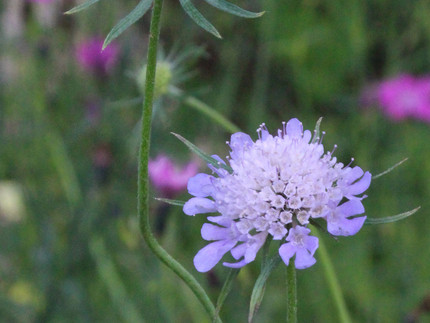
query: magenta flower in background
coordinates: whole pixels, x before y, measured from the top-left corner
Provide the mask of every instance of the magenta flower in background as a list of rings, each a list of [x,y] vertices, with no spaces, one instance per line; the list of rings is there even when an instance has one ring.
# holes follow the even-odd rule
[[[282,241],[278,253],[287,266],[294,260],[294,266],[298,269],[308,268],[316,262],[314,254],[318,247],[318,238],[309,235],[310,231],[308,227],[312,221],[326,221],[328,233],[337,236],[350,236],[356,234],[362,227],[366,219],[362,202],[364,192],[370,186],[371,174],[357,166],[351,167],[338,162],[331,152],[325,152],[320,137],[308,130],[303,131],[302,123],[296,119],[290,119],[273,137],[268,131],[264,124],[258,129],[259,139],[254,142],[249,135],[239,132],[231,135],[229,166],[218,156],[213,155],[219,166],[209,165],[214,174],[199,173],[188,181],[188,191],[193,197],[185,203],[183,210],[185,214],[218,213],[218,216],[209,216],[201,231],[202,238],[210,242],[195,255],[194,264],[198,271],[205,272],[211,270],[229,251],[236,262],[223,262],[224,267],[240,268],[253,261],[268,237]]]
[[[186,189],[189,178],[195,175],[198,171],[199,165],[193,161],[189,163],[182,168],[174,164],[174,163],[171,159],[164,155],[158,155],[155,160],[150,160],[148,164],[148,171],[150,180],[155,188],[162,193],[163,197],[171,198]]]
[[[410,75],[404,74],[380,83],[377,89],[377,99],[379,104],[387,115],[394,120],[403,120],[407,118],[414,118],[425,121],[430,121],[430,77],[415,77]]]
[[[102,48],[104,40],[101,38],[96,37],[91,39],[84,41],[79,44],[76,49],[76,58],[80,66],[85,70],[91,73],[101,76],[108,74],[112,70],[116,63],[118,59],[119,52],[119,48],[117,44],[113,42],[108,45],[103,51]]]

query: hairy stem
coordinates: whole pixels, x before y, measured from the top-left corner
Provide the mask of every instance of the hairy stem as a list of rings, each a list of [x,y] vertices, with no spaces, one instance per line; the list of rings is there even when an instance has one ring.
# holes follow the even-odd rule
[[[149,247],[156,256],[183,280],[193,292],[200,301],[206,310],[212,318],[216,318],[216,311],[214,306],[202,287],[192,275],[180,264],[165,251],[156,240],[151,230],[149,222],[148,169],[148,164],[150,145],[151,124],[156,70],[157,56],[157,51],[160,29],[160,20],[163,0],[154,0],[154,3],[151,20],[146,76],[142,123],[141,142],[139,156],[138,185],[138,211],[140,227],[143,236]],[[222,322],[218,317],[214,322]]]
[[[297,323],[297,298],[296,275],[296,269],[293,262],[291,260],[290,263],[287,267],[287,322],[290,323]]]

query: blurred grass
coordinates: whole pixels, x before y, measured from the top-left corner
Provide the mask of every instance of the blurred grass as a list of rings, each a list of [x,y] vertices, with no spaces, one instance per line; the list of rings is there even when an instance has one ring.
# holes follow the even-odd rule
[[[98,78],[85,73],[75,62],[74,48],[78,41],[91,35],[106,35],[112,25],[135,5],[131,2],[101,1],[97,7],[70,18],[57,13],[57,25],[44,28],[36,18],[37,4],[25,4],[23,12],[23,34],[12,37],[1,34],[0,113],[0,179],[17,182],[24,188],[26,214],[22,221],[12,224],[0,218],[0,315],[4,322],[70,322],[123,321],[121,304],[129,304],[147,322],[208,322],[207,317],[190,291],[154,258],[140,239],[136,220],[136,130],[140,117],[140,106],[123,103],[140,95],[133,77],[143,64],[148,28],[148,16],[119,38],[121,55],[117,66],[109,76]],[[197,76],[181,85],[181,89],[209,104],[252,135],[262,121],[274,132],[282,121],[297,116],[309,130],[322,115],[326,149],[338,144],[337,157],[346,164],[353,156],[358,165],[376,174],[408,156],[408,161],[393,172],[373,182],[364,203],[368,216],[381,217],[400,213],[421,205],[420,212],[400,223],[364,227],[356,236],[338,240],[325,239],[354,322],[401,322],[430,291],[429,179],[430,173],[429,125],[416,122],[392,123],[375,110],[362,110],[358,103],[359,94],[365,86],[379,79],[401,72],[427,74],[430,68],[430,7],[427,1],[386,0],[348,1],[333,0],[271,1],[261,4],[239,1],[239,5],[252,9],[264,9],[268,12],[260,19],[247,21],[230,17],[203,5],[199,7],[224,35],[222,42],[201,31],[189,20],[174,1],[167,1],[161,35],[166,52],[177,41],[182,47],[205,44],[208,54],[195,65]],[[230,137],[220,128],[174,99],[159,102],[159,118],[154,120],[152,147],[153,153],[164,152],[182,163],[190,158],[188,151],[169,132],[179,133],[206,150],[224,156],[229,152],[224,143]],[[205,243],[199,236],[204,217],[188,218],[179,209],[167,208],[169,213],[166,231],[160,239],[165,247],[206,286],[215,301],[228,270],[219,265],[212,274],[197,274],[192,265],[192,257]],[[337,318],[320,264],[298,273],[299,322],[333,322]],[[250,295],[260,267],[260,258],[242,270],[220,315],[226,322],[244,322],[247,316]],[[257,322],[282,322],[285,317],[285,269],[280,265],[269,279],[265,298],[256,318]],[[102,115],[96,121],[88,118],[88,102],[96,102]],[[122,286],[123,292],[113,296],[112,276],[113,282]],[[0,3],[0,12],[3,21],[9,5]],[[48,147],[60,150],[62,158],[56,159]],[[96,236],[104,248],[91,247]],[[430,322],[430,314],[425,314],[419,322]],[[154,199],[154,218],[160,205]],[[100,260],[110,263],[100,271]],[[101,153],[106,163],[98,162]],[[63,10],[70,7],[65,0]]]

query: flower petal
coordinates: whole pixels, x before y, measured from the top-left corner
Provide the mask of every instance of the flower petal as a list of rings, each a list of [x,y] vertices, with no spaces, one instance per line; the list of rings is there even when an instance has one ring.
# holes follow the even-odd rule
[[[336,208],[335,212],[339,212],[342,216],[343,217],[348,217],[364,213],[365,210],[363,205],[360,200],[351,200],[344,203]]]
[[[199,197],[195,197],[186,202],[183,208],[183,210],[185,214],[194,216],[195,214],[216,212],[216,207],[215,202],[211,200],[206,198]]]
[[[295,262],[295,267],[298,269],[304,269],[310,267],[316,263],[316,259],[305,249],[303,248],[299,248],[296,253]]]
[[[366,190],[367,190],[370,185],[372,175],[368,172],[365,173],[364,173],[363,177],[350,186],[347,193],[349,195],[357,195],[362,193]]]
[[[214,240],[226,240],[229,238],[231,230],[228,228],[219,227],[219,226],[208,223],[204,223],[202,227],[201,232],[202,238],[209,241]]]
[[[188,180],[188,183],[187,188],[189,193],[197,197],[204,197],[211,196],[214,190],[214,185],[213,187],[212,181],[214,177],[210,175],[202,173],[199,173],[193,177]]]
[[[211,164],[208,164],[208,166],[213,172],[217,174],[221,177],[224,177],[229,174],[227,170],[223,168],[218,168]],[[212,155],[211,157],[218,161],[220,163],[226,165],[226,163],[217,155]]]
[[[298,119],[294,118],[287,122],[286,128],[287,132],[287,135],[292,138],[301,138],[303,135],[303,126],[302,124]]]
[[[227,267],[234,268],[240,268],[246,265],[248,263],[244,260],[234,263],[223,262],[223,265]]]
[[[351,219],[344,219],[342,222],[342,232],[336,235],[348,236],[355,235],[362,227],[367,217],[368,216],[361,216],[363,217],[359,217]]]
[[[289,264],[289,260],[293,257],[297,250],[297,248],[290,243],[286,243],[282,245],[281,245],[279,249],[279,254],[281,258],[288,267]]]
[[[347,182],[347,184],[351,184],[361,177],[362,177],[364,172],[359,166],[355,166],[346,174],[345,178]]]
[[[246,243],[242,243],[231,250],[231,253],[233,257],[237,260],[244,256],[246,252],[247,248],[247,247]]]
[[[196,269],[200,272],[206,272],[213,268],[229,250],[231,250],[237,242],[233,240],[229,240],[227,241],[223,240],[221,241],[217,241],[209,244],[203,248],[198,252],[194,258],[194,264]]]
[[[230,153],[230,155],[233,159],[237,159],[241,157],[243,150],[253,145],[254,143],[249,135],[241,132],[237,132],[232,135],[231,138],[229,145],[232,150]]]
[[[256,255],[265,242],[268,234],[267,232],[262,232],[255,235],[245,243],[248,245],[245,254],[245,260],[248,264],[249,263],[255,260],[256,256]]]
[[[208,216],[207,219],[212,222],[220,225],[226,227],[230,227],[232,222],[233,222],[231,219],[225,216]]]
[[[312,256],[318,248],[319,246],[319,241],[317,237],[311,236],[307,236],[305,239],[305,248],[309,251]]]

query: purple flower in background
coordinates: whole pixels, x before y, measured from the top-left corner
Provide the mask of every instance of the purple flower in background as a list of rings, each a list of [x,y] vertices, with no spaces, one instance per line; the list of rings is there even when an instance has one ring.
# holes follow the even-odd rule
[[[149,177],[154,187],[161,192],[164,197],[171,198],[186,189],[188,180],[197,173],[199,167],[197,163],[191,162],[181,169],[175,165],[171,159],[164,155],[160,155],[154,160],[150,160],[148,164],[148,169]]]
[[[424,77],[420,78],[405,74],[389,80],[380,83],[377,89],[377,95],[378,101],[384,112],[391,118],[399,121],[408,118],[416,118],[425,121],[430,121],[430,77]]]
[[[357,233],[363,226],[366,216],[356,216],[365,213],[361,200],[366,196],[359,196],[370,186],[371,174],[357,166],[353,167],[343,165],[329,152],[325,152],[320,138],[313,138],[309,130],[303,131],[302,123],[296,119],[292,119],[287,123],[283,123],[283,129],[278,130],[277,136],[270,135],[264,124],[258,129],[259,139],[254,142],[248,134],[238,132],[232,135],[229,144],[231,149],[229,163],[232,171],[230,173],[226,164],[217,155],[211,156],[218,160],[219,168],[209,165],[215,175],[199,173],[188,181],[188,190],[194,197],[185,203],[183,210],[186,215],[217,212],[221,215],[208,217],[209,223],[204,224],[201,231],[203,239],[211,242],[197,253],[194,259],[195,268],[201,272],[206,272],[215,266],[228,251],[237,262],[223,264],[228,267],[238,268],[252,262],[269,235],[275,240],[285,240],[278,252],[287,266],[294,255],[295,268],[300,269],[312,266],[315,262],[314,254],[318,246],[318,239],[309,235],[310,231],[307,227],[311,219],[321,218],[327,222],[327,231],[333,235],[348,236]]]
[[[111,71],[118,59],[119,51],[118,45],[113,42],[108,45],[103,51],[102,48],[104,40],[101,38],[96,37],[85,41],[79,44],[76,49],[76,57],[78,62],[83,69],[92,73],[103,76],[107,74]]]
[[[57,1],[55,0],[27,0],[28,2],[39,3],[51,3]]]

